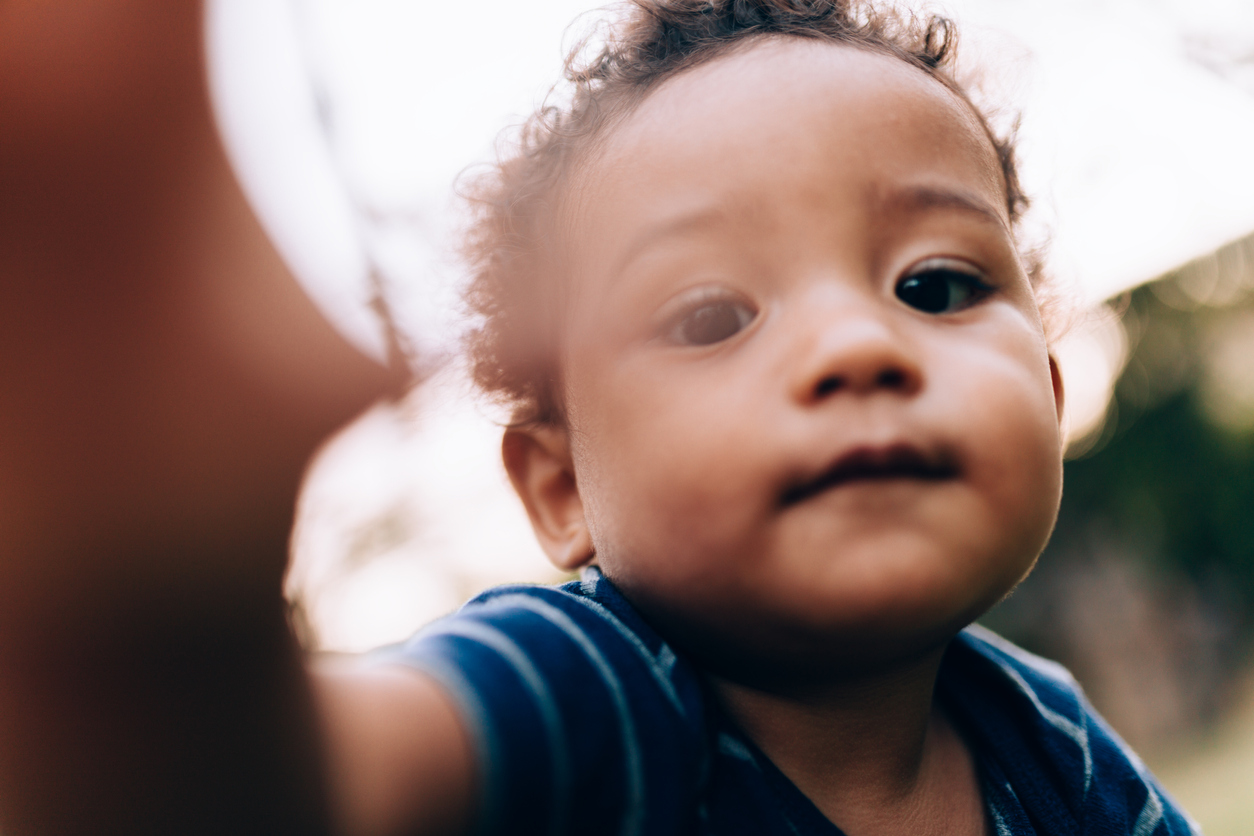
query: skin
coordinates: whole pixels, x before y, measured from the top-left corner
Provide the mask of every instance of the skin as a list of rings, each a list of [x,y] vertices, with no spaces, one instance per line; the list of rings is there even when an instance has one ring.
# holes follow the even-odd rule
[[[572,289],[561,364],[566,423],[510,429],[502,442],[505,464],[543,546],[556,565],[570,571],[594,560],[660,632],[699,664],[732,718],[828,817],[852,836],[875,834],[980,834],[988,831],[972,755],[932,696],[946,642],[1027,574],[1054,524],[1061,488],[1061,386],[1045,340],[1034,295],[1015,250],[996,153],[970,107],[924,73],[893,57],[814,41],[764,38],[666,81],[614,126],[571,183],[558,215],[560,261]],[[903,281],[921,278],[956,295],[937,312],[902,300]],[[423,708],[448,712],[429,681],[409,674],[412,688],[398,722]],[[474,781],[464,738],[444,737],[463,780]],[[406,761],[414,776],[439,765],[447,753],[430,748]],[[349,735],[366,768],[385,769],[387,754]],[[433,821],[439,809],[411,812],[410,822]]]

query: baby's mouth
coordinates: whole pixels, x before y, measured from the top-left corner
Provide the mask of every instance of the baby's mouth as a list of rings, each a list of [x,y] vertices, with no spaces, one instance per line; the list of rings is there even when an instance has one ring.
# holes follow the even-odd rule
[[[894,445],[889,447],[873,448],[867,447],[855,449],[843,455],[826,471],[816,478],[795,484],[786,489],[781,496],[781,506],[794,505],[833,488],[859,481],[897,480],[944,481],[958,476],[958,467],[952,455],[942,451],[929,454],[909,445]]]

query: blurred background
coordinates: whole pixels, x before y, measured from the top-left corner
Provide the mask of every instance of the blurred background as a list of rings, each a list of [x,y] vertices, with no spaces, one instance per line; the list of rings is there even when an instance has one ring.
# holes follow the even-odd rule
[[[1065,662],[1083,683],[1094,702],[1213,836],[1252,832],[1254,806],[1254,4],[1239,0],[953,0],[932,7],[953,14],[962,28],[959,71],[1003,130],[1019,123],[1023,180],[1035,203],[1024,234],[1047,245],[1049,271],[1076,309],[1073,325],[1057,345],[1067,391],[1068,464],[1059,527],[1035,574],[984,621],[1027,647]],[[460,328],[451,240],[461,220],[453,188],[457,175],[491,158],[500,131],[521,121],[548,93],[566,50],[597,26],[585,0],[479,0],[472,15],[456,4],[397,0],[212,0],[207,7],[208,68],[219,125],[243,187],[285,260],[326,315],[361,349],[380,359],[408,355],[426,383],[401,400],[374,408],[325,445],[304,482],[286,587],[293,622],[308,649],[351,653],[399,640],[484,587],[501,582],[558,580],[542,556],[498,463],[499,413],[473,399],[453,351]]]

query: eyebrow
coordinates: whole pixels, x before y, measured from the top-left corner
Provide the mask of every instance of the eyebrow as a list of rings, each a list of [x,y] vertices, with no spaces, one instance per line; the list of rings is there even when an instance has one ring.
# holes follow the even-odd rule
[[[727,221],[727,214],[721,207],[710,207],[687,212],[679,213],[644,230],[625,248],[622,255],[616,262],[614,273],[619,274],[638,257],[659,241],[718,226]]]
[[[941,187],[927,186],[915,186],[892,192],[881,200],[881,205],[890,212],[897,214],[910,214],[924,212],[935,209],[956,210],[976,216],[984,221],[993,223],[1002,228],[1008,228],[1007,220],[996,208],[976,195],[963,191]]]
[[[976,217],[981,221],[994,224],[1003,229],[1009,229],[1006,219],[990,204],[976,195],[961,190],[932,186],[913,186],[893,191],[878,200],[882,208],[893,214],[916,214],[938,209],[956,210]],[[615,266],[615,274],[619,274],[640,255],[661,240],[715,227],[728,221],[727,213],[720,207],[708,207],[678,214],[646,229],[627,246]]]

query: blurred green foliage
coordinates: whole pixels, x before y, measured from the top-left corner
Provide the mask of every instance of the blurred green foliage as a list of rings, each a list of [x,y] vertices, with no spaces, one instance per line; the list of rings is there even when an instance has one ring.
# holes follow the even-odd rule
[[[1189,310],[1167,305],[1152,288],[1142,288],[1132,293],[1124,319],[1135,345],[1117,388],[1106,432],[1092,453],[1066,463],[1064,496],[1058,536],[1062,541],[1091,518],[1100,518],[1145,560],[1192,579],[1213,594],[1226,595],[1248,623],[1254,601],[1254,429],[1222,425],[1207,409],[1207,362],[1215,330],[1231,323],[1245,306]],[[1254,356],[1250,356],[1249,373],[1254,376]]]

